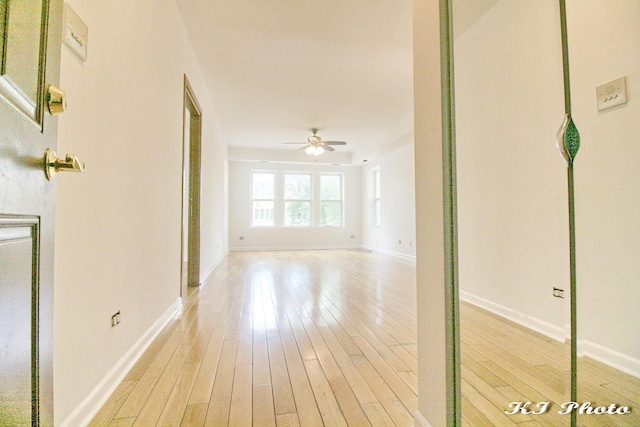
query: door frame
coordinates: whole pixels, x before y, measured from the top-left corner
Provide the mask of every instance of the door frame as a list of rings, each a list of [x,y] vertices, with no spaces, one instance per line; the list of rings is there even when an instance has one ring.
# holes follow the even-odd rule
[[[186,75],[184,75],[184,82],[183,113],[188,112],[188,124],[186,114],[183,115],[183,151],[182,174],[182,204],[181,227],[181,253],[180,266],[181,274],[180,295],[185,303],[189,287],[196,287],[200,285],[200,211],[201,189],[201,144],[202,122],[202,111]],[[183,283],[184,256],[185,238],[187,239],[187,281]],[[185,137],[188,130],[189,138]]]

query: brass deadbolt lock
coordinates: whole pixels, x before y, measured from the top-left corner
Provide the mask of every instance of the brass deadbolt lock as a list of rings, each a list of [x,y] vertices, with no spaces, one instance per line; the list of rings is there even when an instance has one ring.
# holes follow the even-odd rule
[[[65,92],[58,88],[52,85],[49,85],[47,91],[47,100],[49,113],[52,115],[56,115],[65,112],[67,108],[66,97]]]

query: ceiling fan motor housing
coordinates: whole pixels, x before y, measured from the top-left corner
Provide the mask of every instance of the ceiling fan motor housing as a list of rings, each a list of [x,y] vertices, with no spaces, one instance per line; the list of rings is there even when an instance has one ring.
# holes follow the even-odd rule
[[[319,137],[314,134],[314,135],[308,137],[308,142],[311,144],[315,145],[319,144],[321,140],[320,137]]]

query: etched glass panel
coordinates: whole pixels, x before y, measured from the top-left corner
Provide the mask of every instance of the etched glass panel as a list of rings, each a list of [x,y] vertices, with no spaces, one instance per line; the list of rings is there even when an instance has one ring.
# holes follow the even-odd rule
[[[564,115],[561,35],[558,2],[495,1],[469,2],[454,0],[455,128],[458,257],[461,385],[462,418],[470,425],[515,425],[530,422],[541,425],[570,426],[570,417],[558,413],[562,403],[570,400],[570,352],[565,327],[568,323],[569,278],[567,237],[566,171],[553,144],[560,120]]]

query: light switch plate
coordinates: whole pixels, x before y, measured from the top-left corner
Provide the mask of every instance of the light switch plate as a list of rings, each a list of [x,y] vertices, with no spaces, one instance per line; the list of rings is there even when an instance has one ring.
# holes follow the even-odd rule
[[[74,54],[82,61],[86,61],[88,48],[88,27],[80,18],[74,10],[65,1],[63,12],[63,31],[62,40],[65,45],[69,47]]]
[[[598,112],[627,102],[626,91],[626,85],[625,76],[617,79],[597,87],[596,89],[597,95],[597,100]]]

